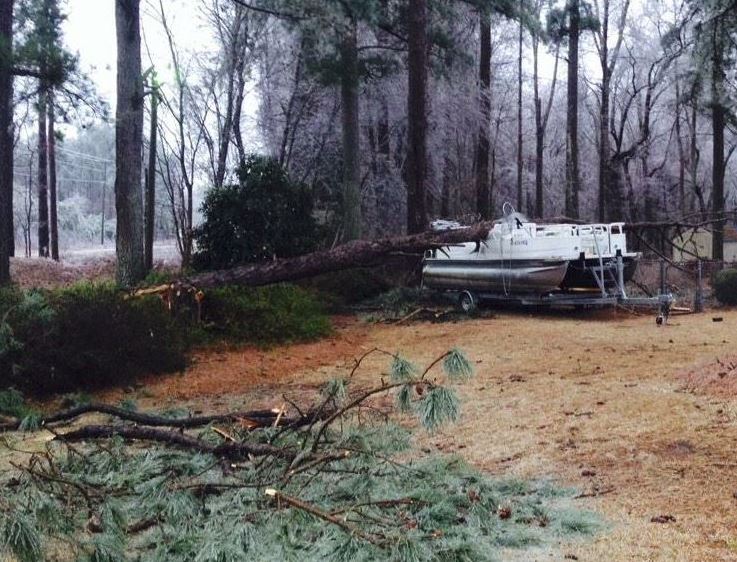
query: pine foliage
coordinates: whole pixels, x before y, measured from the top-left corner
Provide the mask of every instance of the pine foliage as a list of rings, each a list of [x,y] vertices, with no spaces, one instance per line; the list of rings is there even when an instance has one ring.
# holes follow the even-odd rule
[[[418,456],[411,447],[409,430],[389,421],[367,397],[394,392],[428,429],[437,430],[461,414],[455,391],[439,384],[406,360],[393,355],[394,382],[384,382],[376,389],[352,388],[351,379],[337,379],[326,386],[312,411],[333,412],[325,421],[299,429],[272,426],[249,431],[236,422],[223,430],[237,441],[276,446],[282,451],[297,451],[296,456],[248,456],[236,462],[163,444],[142,447],[116,438],[76,445],[52,442],[47,454],[33,455],[25,469],[14,476],[0,501],[0,555],[11,554],[22,562],[50,558],[56,544],[72,545],[78,559],[93,562],[114,562],[132,560],[220,562],[249,559],[262,561],[375,560],[412,561],[478,561],[495,559],[501,546],[527,547],[594,532],[601,526],[596,516],[571,508],[572,491],[557,489],[548,482],[535,483],[493,480],[454,456]],[[471,376],[470,364],[459,351],[449,352],[431,364],[442,365],[448,382]],[[187,434],[217,444],[220,435],[208,427]],[[501,506],[507,507],[511,516],[499,516]]]

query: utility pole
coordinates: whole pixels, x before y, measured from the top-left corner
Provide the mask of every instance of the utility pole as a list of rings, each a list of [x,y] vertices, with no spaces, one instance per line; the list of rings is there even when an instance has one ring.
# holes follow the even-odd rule
[[[107,171],[107,162],[103,162],[103,171],[102,194],[101,223],[101,245],[104,246],[105,240],[105,213],[106,193]]]

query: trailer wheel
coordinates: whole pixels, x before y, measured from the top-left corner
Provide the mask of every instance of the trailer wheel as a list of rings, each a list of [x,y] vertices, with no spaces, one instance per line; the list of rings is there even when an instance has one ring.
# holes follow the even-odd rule
[[[460,294],[459,301],[459,306],[462,311],[467,314],[472,312],[477,308],[477,303],[476,299],[472,293],[468,291],[465,291]]]

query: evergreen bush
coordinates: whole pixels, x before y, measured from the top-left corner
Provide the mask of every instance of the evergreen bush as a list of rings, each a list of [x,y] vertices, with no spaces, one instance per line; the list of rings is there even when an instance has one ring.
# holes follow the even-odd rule
[[[25,292],[15,289],[0,290],[0,389],[14,387],[34,396],[93,389],[131,383],[138,376],[178,371],[184,368],[190,346],[224,340],[240,343],[272,344],[316,339],[331,333],[330,320],[313,294],[305,289],[289,285],[278,285],[260,288],[234,287],[217,288],[206,291],[202,307],[202,323],[198,323],[193,301],[178,303],[173,315],[156,296],[130,298],[111,284],[81,283],[65,289]]]
[[[357,304],[377,297],[390,289],[390,285],[375,271],[369,268],[356,268],[331,273],[318,276],[303,282],[304,286],[314,289],[319,292],[321,297],[333,307],[337,307]]]
[[[313,195],[306,186],[292,182],[276,160],[260,156],[251,156],[238,171],[239,183],[209,190],[202,206],[203,221],[194,234],[198,250],[193,257],[193,266],[197,269],[223,269],[246,263],[256,263],[271,260],[275,257],[293,257],[314,251],[321,239],[321,230],[313,216]]]
[[[330,322],[321,305],[313,295],[304,289],[290,285],[274,285],[260,288],[238,287],[226,287],[213,289],[206,292],[203,304],[203,316],[205,336],[209,338],[220,338],[238,342],[252,342],[260,344],[267,344],[311,340],[328,335],[331,330]]]
[[[184,368],[188,343],[185,331],[155,297],[129,299],[111,284],[82,283],[68,288],[53,291],[7,292],[0,299],[0,389],[13,386],[31,394],[37,395],[125,384],[140,375],[175,371]]]
[[[717,273],[714,280],[713,285],[714,294],[720,303],[727,305],[737,305],[737,269],[732,268],[723,270]]]

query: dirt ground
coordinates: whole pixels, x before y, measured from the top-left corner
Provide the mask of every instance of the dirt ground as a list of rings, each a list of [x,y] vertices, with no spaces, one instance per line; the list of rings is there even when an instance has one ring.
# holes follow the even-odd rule
[[[147,388],[150,401],[196,399],[199,393],[209,396],[213,406],[235,402],[279,405],[282,393],[298,400],[312,387],[350,368],[352,358],[373,347],[400,352],[419,364],[427,363],[450,347],[459,347],[475,362],[477,371],[474,381],[460,388],[464,410],[459,424],[437,435],[418,437],[421,448],[456,452],[492,474],[530,478],[550,477],[582,490],[581,506],[601,512],[609,529],[588,542],[563,545],[562,550],[583,560],[704,561],[737,559],[737,393],[719,392],[693,378],[695,372],[708,371],[723,379],[737,378],[737,371],[720,377],[716,359],[733,356],[737,337],[737,311],[711,313],[674,317],[667,327],[657,327],[652,316],[622,314],[532,315],[508,312],[489,318],[442,324],[423,323],[406,326],[375,325],[343,320],[335,336],[325,341],[265,351],[251,350],[230,351],[198,361],[185,376],[166,378]],[[356,375],[368,383],[386,370],[385,358],[369,359]],[[559,553],[530,555],[537,561],[561,558]],[[657,516],[671,516],[676,520],[663,523],[651,522]]]
[[[634,561],[698,561],[737,560],[737,397],[735,344],[737,340],[737,311],[711,311],[704,314],[673,317],[666,327],[657,327],[653,316],[635,316],[625,313],[591,313],[535,315],[505,311],[494,316],[451,323],[419,323],[399,326],[365,323],[356,319],[339,319],[335,336],[319,342],[264,350],[252,349],[226,350],[199,355],[187,373],[152,380],[140,388],[109,393],[103,397],[111,401],[134,395],[143,408],[185,403],[204,410],[283,404],[282,393],[300,403],[321,383],[351,369],[353,358],[374,347],[400,352],[418,364],[426,364],[451,347],[461,348],[476,365],[476,378],[459,388],[463,401],[461,422],[431,437],[418,431],[418,444],[423,451],[457,452],[475,465],[496,475],[551,479],[581,490],[580,506],[602,513],[608,529],[591,540],[562,545],[550,552],[522,551],[513,559],[558,560],[567,554],[579,560]],[[386,359],[377,356],[366,361],[356,375],[362,383],[376,382],[387,367]],[[657,516],[669,516],[664,524],[650,521]]]

